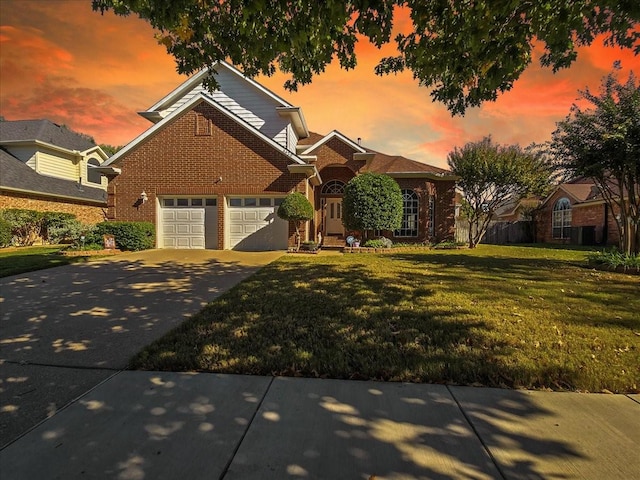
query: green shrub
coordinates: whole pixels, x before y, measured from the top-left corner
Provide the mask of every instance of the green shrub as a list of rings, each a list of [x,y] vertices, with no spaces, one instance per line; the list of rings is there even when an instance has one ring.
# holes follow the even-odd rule
[[[96,225],[95,229],[91,234],[87,234],[85,241],[88,243],[103,243],[103,235],[112,235],[115,237],[116,247],[121,250],[135,251],[149,249],[155,247],[155,226],[150,222],[103,222]]]
[[[11,235],[16,238],[18,245],[23,246],[28,246],[33,245],[38,238],[40,238],[43,230],[44,216],[43,212],[24,209],[6,209],[2,211],[2,216],[11,226]]]
[[[12,237],[11,228],[11,224],[7,221],[4,218],[0,217],[0,247],[5,247],[10,245]]]
[[[313,207],[307,198],[302,193],[294,192],[286,196],[278,208],[276,214],[281,218],[287,221],[294,222],[296,237],[297,248],[300,249],[300,227],[302,222],[310,220],[313,218]]]
[[[427,248],[432,246],[433,245],[428,242],[418,242],[414,243],[406,242],[395,242],[397,243],[393,243],[392,248],[396,248],[417,247],[423,247]]]
[[[588,262],[592,265],[602,266],[607,268],[614,269],[621,267],[625,270],[629,269],[633,270],[640,271],[640,254],[629,254],[623,253],[615,249],[605,250],[598,252],[592,252],[587,256]]]
[[[363,247],[372,248],[391,248],[393,244],[393,242],[389,239],[385,237],[378,237],[380,238],[368,240],[364,243]]]
[[[437,243],[432,247],[435,249],[454,249],[467,246],[467,243],[448,240]]]
[[[343,202],[343,224],[349,230],[354,230],[368,232],[372,230],[394,230],[401,227],[403,211],[403,198],[400,188],[394,179],[384,174],[365,173],[352,178],[345,187]]]
[[[45,242],[53,244],[61,243],[65,241],[73,241],[82,229],[81,223],[74,214],[59,212],[45,212],[43,220],[42,237]]]
[[[319,249],[319,245],[317,242],[313,241],[303,241],[301,245],[300,249],[304,251],[316,251]]]

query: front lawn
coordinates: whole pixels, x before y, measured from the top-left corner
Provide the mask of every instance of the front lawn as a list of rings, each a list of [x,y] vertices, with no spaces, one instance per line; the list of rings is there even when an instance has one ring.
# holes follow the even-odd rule
[[[13,275],[79,262],[86,261],[87,257],[68,257],[57,254],[68,246],[49,246],[21,247],[13,247],[0,249],[0,278]]]
[[[637,392],[640,386],[640,277],[586,269],[586,251],[526,247],[481,245],[475,250],[430,250],[379,254],[353,254],[337,256],[287,256],[259,271],[135,357],[130,366],[141,369],[188,370],[232,373],[429,382],[588,391]]]

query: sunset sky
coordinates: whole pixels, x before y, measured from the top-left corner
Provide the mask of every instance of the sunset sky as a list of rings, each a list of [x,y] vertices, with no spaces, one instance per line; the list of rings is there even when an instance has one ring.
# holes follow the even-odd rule
[[[149,107],[186,79],[176,73],[174,59],[155,41],[153,30],[142,20],[92,12],[90,0],[0,0],[0,114],[8,120],[45,118],[93,136],[98,143],[125,145],[152,124],[135,113]],[[640,58],[627,51],[603,47],[600,42],[580,51],[578,61],[569,69],[556,74],[540,67],[536,60],[511,90],[496,101],[468,111],[464,117],[452,117],[443,105],[432,103],[428,90],[418,86],[409,73],[378,78],[372,71],[380,58],[394,53],[393,45],[380,50],[361,41],[357,49],[359,64],[355,70],[344,71],[333,65],[310,85],[302,87],[295,93],[286,92],[282,86],[286,78],[281,75],[257,80],[293,104],[302,107],[310,130],[323,134],[335,129],[354,139],[361,137],[363,145],[385,153],[401,155],[445,168],[447,154],[455,147],[491,134],[496,142],[522,145],[548,140],[556,122],[566,117],[581,88],[596,90],[616,59],[622,61],[622,79],[632,70],[640,75]]]

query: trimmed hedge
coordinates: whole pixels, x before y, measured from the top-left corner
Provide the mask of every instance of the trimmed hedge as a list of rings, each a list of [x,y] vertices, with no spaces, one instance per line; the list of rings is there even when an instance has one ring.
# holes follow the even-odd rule
[[[7,221],[0,217],[0,247],[5,247],[11,244],[12,235],[11,230],[11,224]]]
[[[86,240],[89,243],[103,243],[103,235],[113,235],[115,238],[116,247],[121,250],[136,251],[154,248],[155,244],[155,227],[153,223],[149,222],[103,222],[96,225],[95,230],[93,230]]]

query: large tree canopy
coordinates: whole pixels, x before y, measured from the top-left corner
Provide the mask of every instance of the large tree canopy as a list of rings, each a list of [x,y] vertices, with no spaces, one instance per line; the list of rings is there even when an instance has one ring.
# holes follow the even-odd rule
[[[505,146],[492,143],[491,137],[486,137],[480,141],[468,143],[460,149],[456,147],[448,156],[448,163],[453,173],[459,176],[458,185],[463,191],[469,225],[469,247],[474,248],[482,239],[496,209],[509,201],[516,200],[528,195],[542,195],[547,192],[552,181],[554,166],[539,152],[522,150],[518,145]]]
[[[350,0],[268,0],[93,0],[94,10],[111,10],[120,15],[135,14],[146,20],[158,31],[158,39],[176,59],[178,72],[190,74],[207,66],[211,71],[217,61],[228,60],[250,76],[261,74],[272,75],[278,68],[292,77],[284,85],[293,91],[300,84],[307,84],[337,56],[342,68],[349,69],[356,66],[355,44],[362,38],[379,47],[390,42],[395,17],[401,7],[408,10],[412,24],[408,30],[394,36],[399,55],[382,59],[375,70],[379,75],[410,69],[420,84],[431,88],[433,100],[441,101],[454,113],[464,113],[465,109],[496,98],[498,93],[508,90],[530,63],[534,41],[545,48],[540,62],[557,70],[568,66],[576,59],[577,47],[591,44],[597,35],[604,34],[606,43],[634,49],[637,55],[640,51],[640,4],[635,1],[600,0],[480,1],[458,0]],[[215,80],[211,76],[207,85],[215,87]]]
[[[595,94],[586,89],[580,96],[590,103],[591,107],[584,110],[574,105],[569,116],[557,125],[557,130],[553,133],[552,150],[562,167],[571,175],[589,177],[597,185],[603,197],[614,213],[614,217],[621,234],[621,247],[627,253],[640,253],[640,85],[632,72],[624,84],[619,81],[616,74],[617,67],[603,79],[599,93]]]

